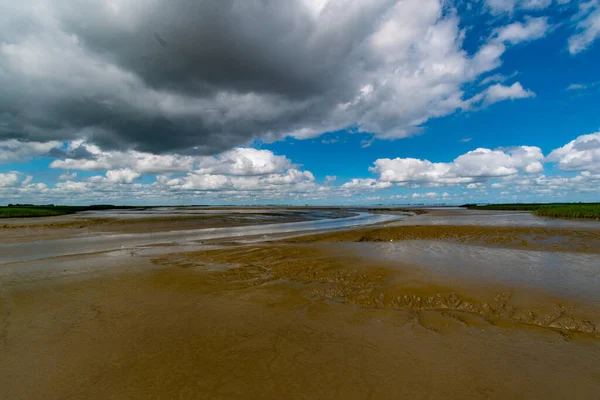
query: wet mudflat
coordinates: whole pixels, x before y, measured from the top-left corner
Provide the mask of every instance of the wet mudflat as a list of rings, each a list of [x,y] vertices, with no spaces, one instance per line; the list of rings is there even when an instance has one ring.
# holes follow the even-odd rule
[[[246,209],[208,208],[178,208],[174,207],[133,210],[92,211],[56,217],[0,219],[0,231],[2,235],[3,243],[13,243],[99,236],[110,234],[138,234],[218,228],[252,226],[270,224],[342,218],[354,215],[348,211],[336,209],[315,210],[311,209],[273,209],[251,208]]]
[[[600,274],[599,227],[492,226],[412,226],[410,221],[418,216],[376,227],[249,243],[227,239],[190,251],[145,252],[132,249],[10,263],[0,267],[0,397],[5,398],[320,398],[594,398],[600,392],[600,310],[597,285]]]
[[[328,213],[301,212],[283,214],[266,212],[264,217],[257,220],[254,214],[251,220],[254,224],[249,224],[244,213],[234,212],[214,227],[195,229],[178,220],[176,226],[164,230],[163,218],[154,222],[159,228],[145,232],[131,233],[118,224],[119,218],[110,231],[81,234],[71,237],[61,238],[41,239],[35,235],[28,235],[28,228],[20,228],[12,229],[21,240],[0,244],[0,265],[23,261],[40,260],[65,256],[111,252],[122,250],[134,252],[149,246],[182,246],[186,250],[197,248],[206,240],[225,239],[233,239],[256,236],[266,239],[270,235],[295,235],[303,232],[326,231],[370,225],[383,222],[400,220],[402,216],[382,214],[337,212]],[[124,219],[124,223],[139,222],[139,219]],[[202,217],[212,222],[213,214]],[[195,222],[199,217],[194,217],[191,221]]]

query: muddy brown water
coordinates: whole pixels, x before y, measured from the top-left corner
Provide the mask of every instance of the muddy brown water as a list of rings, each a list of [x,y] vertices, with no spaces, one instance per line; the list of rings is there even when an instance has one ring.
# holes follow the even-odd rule
[[[73,252],[65,255],[14,262],[0,266],[0,398],[15,399],[81,398],[332,399],[444,398],[529,399],[596,398],[600,390],[600,314],[597,289],[600,265],[597,228],[561,227],[472,226],[427,228],[410,225],[411,217],[393,226],[350,230],[275,241],[239,241],[177,250],[182,244],[139,246],[95,253]],[[147,248],[162,248],[157,252],[145,252]]]

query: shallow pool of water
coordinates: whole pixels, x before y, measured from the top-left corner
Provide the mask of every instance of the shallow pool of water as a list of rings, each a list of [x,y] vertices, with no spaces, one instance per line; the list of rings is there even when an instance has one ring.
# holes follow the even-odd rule
[[[327,244],[334,251],[344,254],[352,253],[362,257],[384,262],[415,265],[423,268],[426,273],[433,274],[450,283],[460,282],[466,279],[472,279],[515,286],[526,286],[549,291],[572,298],[600,301],[600,255],[563,252],[550,252],[497,248],[474,245],[467,245],[451,242],[419,240],[411,240],[388,243],[349,243]]]

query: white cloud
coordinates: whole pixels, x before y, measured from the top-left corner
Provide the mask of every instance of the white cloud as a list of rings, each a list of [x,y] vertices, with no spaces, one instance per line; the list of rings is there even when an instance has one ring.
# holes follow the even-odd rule
[[[62,180],[66,181],[75,179],[77,176],[77,172],[73,172],[71,173],[67,171],[68,172],[62,173],[64,174],[59,175],[58,180]]]
[[[491,86],[487,88],[483,95],[483,102],[486,104],[492,104],[500,101],[507,100],[511,100],[529,98],[534,97],[537,95],[530,90],[524,89],[520,82],[516,82],[510,86],[506,86],[501,84],[496,84]]]
[[[365,179],[355,178],[348,182],[344,183],[341,187],[342,189],[359,190],[373,190],[384,189],[392,187],[392,183],[390,182],[377,181],[377,180],[370,178]]]
[[[218,175],[205,173],[200,170],[190,172],[182,178],[170,179],[162,177],[157,178],[157,183],[168,186],[170,190],[221,192],[226,191],[230,191],[233,193],[243,193],[247,194],[259,192],[261,196],[268,197],[275,195],[289,194],[299,192],[317,191],[321,188],[314,183],[314,175],[309,171],[302,171],[292,168],[282,173],[262,175],[263,176],[251,175],[246,176],[234,175]]]
[[[128,168],[117,170],[111,170],[107,171],[106,175],[106,179],[110,182],[114,183],[131,184],[133,181],[141,176],[141,174]]]
[[[477,74],[480,74],[491,71],[501,66],[501,58],[507,49],[506,45],[496,40],[492,39],[487,43],[482,46],[472,59],[472,67]]]
[[[190,173],[183,179],[183,183],[180,187],[181,189],[201,191],[216,191],[229,189],[233,189],[233,185],[230,178],[222,175],[216,175],[200,174]]]
[[[267,150],[259,150],[251,148],[237,148],[215,156],[158,155],[134,151],[103,151],[97,146],[82,142],[70,142],[67,153],[81,151],[85,152],[85,158],[68,158],[55,160],[50,164],[50,168],[56,168],[74,170],[104,170],[127,169],[143,174],[187,172],[197,168],[196,172],[200,174],[244,175],[260,175],[283,172],[293,166],[290,160],[283,156],[278,156]]]
[[[441,196],[439,195],[441,194],[434,192],[430,192],[426,193],[413,193],[411,196],[411,198],[416,199],[435,199]]]
[[[519,43],[541,38],[545,36],[550,30],[548,19],[544,17],[538,18],[530,18],[525,23],[517,22],[511,24],[496,28],[488,42],[475,54],[472,60],[472,66],[478,73],[482,73],[493,70],[501,65],[501,58],[509,44],[514,45]],[[465,101],[465,109],[474,104],[489,105],[499,101],[519,99],[531,97],[535,97],[535,93],[529,90],[524,89],[520,82],[516,82],[510,86],[506,86],[500,83],[495,84],[488,87]],[[503,81],[509,78],[499,74],[494,74],[483,79],[478,86],[484,86],[490,83]]]
[[[223,204],[227,203],[248,204],[252,202],[296,202],[303,204],[312,201],[351,203],[365,201],[367,193],[384,189],[405,191],[391,196],[387,200],[436,200],[466,202],[476,199],[485,200],[497,196],[506,196],[523,201],[549,200],[574,195],[591,197],[600,192],[600,133],[581,136],[552,152],[545,160],[540,148],[531,146],[521,146],[491,150],[479,148],[459,156],[451,162],[435,162],[410,158],[378,159],[370,170],[377,174],[377,178],[356,178],[337,186],[332,185],[333,179],[329,177],[324,185],[317,184],[312,173],[291,166],[281,172],[258,175],[235,175],[237,169],[229,169],[230,174],[207,173],[196,168],[182,173],[168,173],[157,175],[153,184],[137,181],[142,172],[126,167],[107,170],[105,174],[77,181],[73,173],[65,172],[63,180],[49,188],[44,184],[34,182],[32,176],[15,171],[0,174],[0,198],[4,202],[25,202],[56,203],[139,202],[141,198],[148,203],[162,204],[170,202],[177,204],[205,202]],[[545,176],[542,162],[555,162],[564,171],[582,171],[576,176]],[[464,188],[462,195],[437,192],[411,193],[409,189],[460,186]]]
[[[458,176],[489,177],[507,175],[515,173],[522,170],[528,173],[534,173],[542,171],[543,167],[541,163],[544,157],[540,148],[533,146],[519,146],[501,150],[478,149],[460,156],[454,160],[454,171]]]
[[[95,196],[99,195],[97,191],[93,189],[92,185],[91,185],[86,182],[75,182],[70,180],[65,182],[60,182],[56,184],[55,189],[56,191],[65,196],[67,196],[72,193],[85,193],[89,194],[93,192]]]
[[[506,42],[514,44],[541,38],[546,35],[550,28],[548,23],[548,19],[544,17],[538,18],[531,18],[524,23],[518,22],[513,23],[495,30],[494,35],[495,39],[501,42]]]
[[[591,90],[599,86],[600,86],[600,81],[593,81],[595,82],[585,83],[574,83],[569,85],[566,90],[569,91],[580,92],[578,93],[584,92],[588,90]]]
[[[198,172],[202,173],[215,174],[238,175],[242,176],[249,175],[262,175],[266,174],[279,173],[291,167],[292,163],[284,156],[278,156],[267,150],[259,150],[251,148],[237,148],[214,157],[202,157],[198,159]]]
[[[51,168],[92,171],[97,170],[108,170],[129,168],[143,174],[146,173],[156,173],[183,172],[189,170],[193,167],[195,161],[194,157],[181,155],[157,155],[135,151],[104,151],[98,146],[80,141],[73,141],[68,144],[67,150],[67,154],[80,152],[85,154],[79,158],[67,158],[54,160],[50,165]]]
[[[552,4],[552,0],[485,0],[486,4],[489,8],[491,12],[496,14],[507,13],[512,13],[517,9],[534,10],[538,10],[546,8]],[[566,2],[563,0],[562,3]]]
[[[213,156],[158,155],[134,151],[104,151],[97,146],[81,141],[68,142],[64,154],[79,156],[55,160],[50,167],[80,170],[106,170],[106,176],[94,176],[82,182],[72,182],[77,173],[64,173],[59,179],[68,181],[55,185],[58,191],[84,193],[85,191],[127,195],[147,195],[154,197],[160,194],[165,197],[184,196],[202,193],[213,199],[224,195],[225,199],[282,198],[289,196],[304,196],[323,197],[330,188],[316,184],[313,174],[309,171],[302,171],[286,157],[277,155],[268,150],[259,150],[251,148],[238,148]],[[143,174],[156,174],[156,182],[152,185],[135,183]],[[332,183],[336,178],[329,176],[326,183]]]
[[[37,202],[49,190],[46,184],[40,183],[34,183],[32,175],[26,175],[17,171],[12,171],[5,173],[0,173],[0,200],[7,203],[12,202],[19,203],[28,202],[30,201],[22,201],[25,199],[31,200]]]
[[[0,187],[8,187],[17,186],[20,178],[19,173],[12,171],[13,172],[4,173],[0,173]]]
[[[551,196],[560,196],[571,195],[574,193],[592,194],[600,192],[600,174],[595,174],[588,171],[584,171],[577,175],[572,177],[568,176],[547,176],[543,174],[528,177],[518,176],[512,176],[504,179],[505,186],[510,188],[510,193],[514,195],[527,194],[537,194]]]
[[[480,148],[460,156],[450,163],[434,162],[412,158],[378,159],[370,169],[371,172],[377,173],[380,182],[391,182],[401,184],[416,183],[454,185],[475,183],[479,181],[486,181],[492,178],[517,174],[520,171],[531,173],[540,172],[543,168],[541,162],[544,158],[540,148],[529,146],[520,146],[502,150],[492,150]]]
[[[600,1],[596,0],[591,0],[586,2],[582,1],[580,4],[580,11],[579,15],[581,19],[577,24],[578,33],[571,36],[568,40],[568,46],[570,54],[577,54],[588,49],[600,36]]]
[[[554,162],[558,163],[559,168],[566,171],[600,171],[600,132],[580,136],[562,147],[554,150],[550,153],[546,160],[550,162]]]
[[[429,182],[456,183],[460,182],[458,178],[448,176],[452,165],[445,163],[433,163],[427,160],[423,160],[411,158],[398,158],[394,159],[379,159],[375,161],[375,167],[371,167],[370,171],[378,174],[381,181],[386,182],[404,183],[411,182]]]
[[[508,78],[507,77],[501,74],[493,74],[483,79],[480,83],[481,86],[488,85],[486,84],[497,82],[501,82],[506,80]]]
[[[314,178],[313,174],[309,171],[300,171],[296,169],[290,169],[282,174],[271,174],[263,178],[265,184],[279,185],[283,185],[304,182],[313,182]]]

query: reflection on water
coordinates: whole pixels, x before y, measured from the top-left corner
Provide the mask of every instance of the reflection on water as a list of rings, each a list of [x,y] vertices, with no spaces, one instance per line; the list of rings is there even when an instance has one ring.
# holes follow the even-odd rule
[[[88,237],[82,237],[59,240],[53,240],[8,244],[0,244],[0,264],[41,259],[52,257],[125,249],[162,243],[193,244],[198,241],[221,238],[232,238],[246,236],[302,232],[311,231],[332,230],[398,220],[402,216],[364,213],[360,213],[356,216],[347,218],[327,219],[289,223],[250,226],[217,228],[138,234],[110,234]]]
[[[600,256],[596,254],[586,254],[562,252],[546,252],[467,245],[438,241],[413,240],[388,243],[345,243],[327,245],[341,246],[336,250],[345,254],[352,252],[366,258],[423,266],[427,271],[440,276],[445,280],[458,282],[468,277],[486,281],[514,285],[525,285],[551,291],[574,298],[600,301]]]

